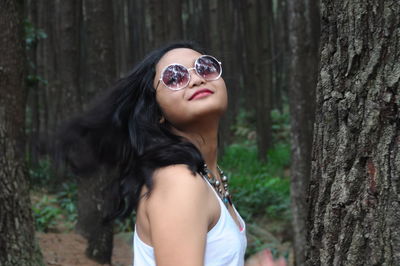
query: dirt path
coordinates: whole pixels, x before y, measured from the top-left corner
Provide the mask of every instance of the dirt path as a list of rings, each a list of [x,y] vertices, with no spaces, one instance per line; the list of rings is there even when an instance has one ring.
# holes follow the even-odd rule
[[[87,258],[84,253],[86,246],[86,240],[80,235],[73,233],[64,234],[52,233],[37,233],[37,237],[39,241],[46,265],[51,266],[73,266],[77,265],[82,266],[97,266],[101,265]],[[112,263],[113,266],[128,266],[132,265],[132,249],[125,237],[118,235],[114,238],[114,245]]]

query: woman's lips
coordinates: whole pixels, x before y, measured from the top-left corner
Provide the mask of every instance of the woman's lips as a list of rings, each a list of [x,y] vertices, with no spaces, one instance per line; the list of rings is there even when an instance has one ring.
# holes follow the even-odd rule
[[[214,91],[212,91],[208,89],[200,89],[194,93],[189,99],[189,101],[192,100],[202,98],[207,96],[214,93],[212,92]]]

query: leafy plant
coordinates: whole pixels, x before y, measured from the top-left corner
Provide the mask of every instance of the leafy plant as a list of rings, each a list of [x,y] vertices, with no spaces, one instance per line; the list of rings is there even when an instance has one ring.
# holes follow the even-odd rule
[[[47,195],[46,195],[42,197],[40,201],[33,205],[32,210],[33,208],[33,213],[35,221],[36,229],[37,231],[46,232],[57,224],[56,221],[59,217],[61,215],[61,211],[56,204],[57,204],[57,199],[48,197]]]
[[[62,186],[63,189],[57,194],[57,201],[61,208],[62,208],[63,212],[67,219],[67,221],[73,224],[76,222],[77,218],[77,185],[78,184],[70,182],[72,183],[63,183]]]
[[[38,164],[34,166],[30,166],[29,171],[31,183],[32,186],[41,187],[46,186],[50,182],[52,175],[52,171],[51,166],[50,159],[42,159],[40,160],[39,160]]]
[[[235,123],[231,126],[231,130],[233,131],[235,139],[235,141],[240,143],[247,144],[254,144],[255,142],[255,130],[254,113],[246,110],[245,109],[241,109],[237,115]]]
[[[271,110],[272,129],[273,133],[273,138],[275,143],[283,142],[288,143],[290,142],[290,121],[289,106],[284,104],[282,112],[276,109]]]
[[[255,146],[251,146],[236,144],[228,147],[222,159],[221,165],[230,177],[231,189],[234,199],[236,205],[245,219],[249,220],[253,217],[261,216],[265,214],[270,217],[288,217],[290,212],[290,183],[288,177],[284,176],[285,170],[288,166],[290,162],[290,148],[288,144],[278,144],[268,152],[268,159],[266,163],[259,161],[257,157],[257,151]]]

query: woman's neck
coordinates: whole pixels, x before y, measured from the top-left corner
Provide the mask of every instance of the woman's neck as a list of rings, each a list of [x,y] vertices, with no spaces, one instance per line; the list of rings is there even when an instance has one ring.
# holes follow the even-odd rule
[[[177,134],[184,137],[194,144],[199,150],[202,155],[204,160],[208,167],[215,175],[219,172],[217,170],[218,148],[218,123],[208,123],[203,126],[199,123],[195,125],[190,127],[186,127],[190,130],[181,130],[174,128],[173,131]]]

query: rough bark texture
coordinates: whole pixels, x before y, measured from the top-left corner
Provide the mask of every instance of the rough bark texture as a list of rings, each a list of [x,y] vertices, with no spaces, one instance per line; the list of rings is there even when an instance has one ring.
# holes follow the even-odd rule
[[[32,215],[27,173],[24,153],[25,149],[24,144],[25,134],[24,130],[26,97],[25,88],[25,64],[22,16],[22,1],[10,1],[2,0],[0,4],[0,53],[1,57],[0,66],[0,265],[8,266],[21,265],[42,265],[42,258],[34,237],[34,223]]]
[[[317,83],[318,71],[318,56],[319,26],[319,12],[317,6],[317,2],[304,0],[288,0],[288,9],[289,43],[290,49],[289,98],[291,121],[291,137],[292,151],[291,156],[292,160],[291,167],[291,197],[292,221],[294,234],[293,236],[296,265],[304,265],[305,259],[306,235],[306,228],[308,205],[306,201],[307,197],[307,191],[309,184],[311,166],[310,162],[311,158],[313,128],[315,107],[315,92]]]
[[[400,98],[400,64],[400,2],[392,0],[375,1],[371,0],[356,0],[334,1],[322,0],[321,5],[322,26],[321,47],[321,64],[317,92],[317,107],[312,160],[312,170],[309,201],[310,202],[307,265],[400,265],[400,120],[399,112]]]

